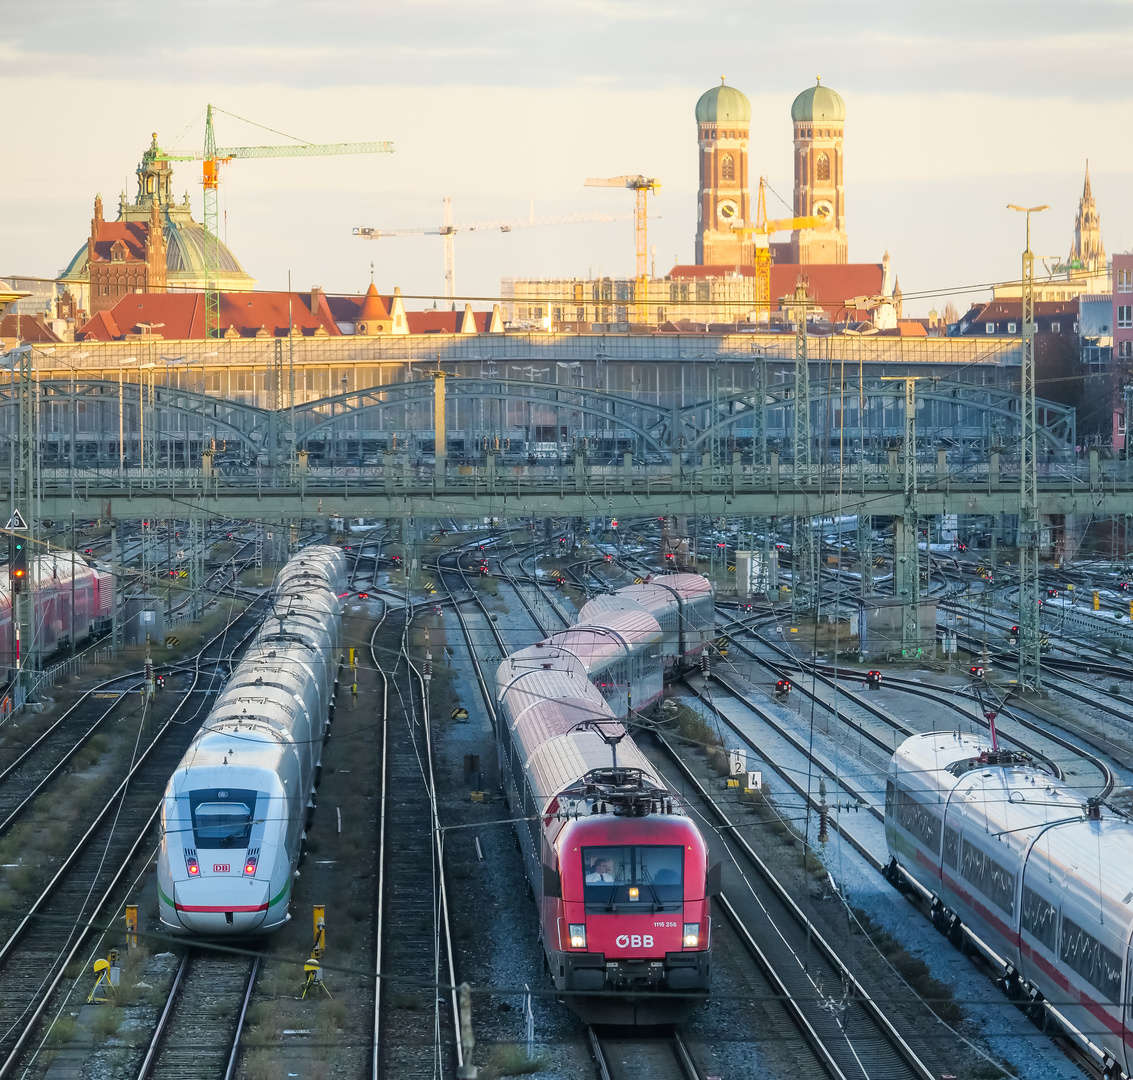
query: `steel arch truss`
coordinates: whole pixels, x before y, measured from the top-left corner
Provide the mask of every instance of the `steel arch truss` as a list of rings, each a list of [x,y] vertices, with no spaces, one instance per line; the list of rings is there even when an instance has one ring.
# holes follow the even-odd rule
[[[152,388],[153,396],[146,401],[146,408],[182,416],[244,445],[251,455],[267,453],[273,413],[257,407],[201,393],[155,383]],[[123,411],[134,410],[134,416],[141,405],[141,388],[137,382],[119,384],[116,380],[75,378],[73,393],[71,379],[45,379],[39,382],[37,391],[41,409],[61,404],[68,412],[72,403],[101,407],[117,413],[120,393]],[[11,382],[0,383],[0,409],[15,406],[15,391]],[[164,432],[178,437],[189,432]]]

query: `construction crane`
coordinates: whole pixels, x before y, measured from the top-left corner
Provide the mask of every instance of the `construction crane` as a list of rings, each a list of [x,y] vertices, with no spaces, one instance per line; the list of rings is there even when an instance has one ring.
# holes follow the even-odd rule
[[[660,180],[639,175],[623,175],[610,178],[587,178],[584,187],[626,188],[636,192],[636,202],[634,215],[635,225],[635,298],[638,324],[647,322],[647,197],[650,192],[658,193],[661,186]]]
[[[462,232],[498,230],[503,233],[508,233],[517,228],[559,225],[593,222],[609,222],[626,219],[629,215],[572,215],[541,218],[511,219],[465,223],[453,223],[451,197],[444,197],[444,224],[431,228],[389,229],[377,229],[369,227],[357,227],[352,230],[352,234],[361,238],[375,240],[383,237],[437,235],[444,237],[444,274],[446,299],[455,299],[455,233]]]
[[[236,159],[250,159],[380,153],[394,153],[393,143],[387,141],[321,144],[298,142],[294,144],[229,147],[217,147],[213,122],[213,106],[209,103],[206,114],[205,141],[203,153],[187,155],[155,154],[155,161],[185,161],[198,160],[203,162],[203,222],[205,234],[206,304],[206,337],[220,337],[219,318],[220,295],[219,284],[220,247],[219,230],[218,193],[221,165]],[[225,112],[217,107],[216,112]]]
[[[756,303],[757,321],[770,321],[770,276],[771,258],[769,244],[770,235],[777,232],[817,228],[825,224],[828,214],[812,215],[780,219],[767,219],[765,199],[765,180],[761,176],[758,191],[755,223],[749,226],[733,226],[732,230],[740,235],[753,237],[754,243],[754,258],[757,288]]]

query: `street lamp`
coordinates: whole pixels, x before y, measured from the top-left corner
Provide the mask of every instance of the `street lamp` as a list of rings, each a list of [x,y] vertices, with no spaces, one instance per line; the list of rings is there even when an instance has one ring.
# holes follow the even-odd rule
[[[152,411],[153,385],[153,371],[156,365],[151,361],[140,365],[139,372],[145,371],[149,373],[146,379],[146,385],[144,389],[142,375],[139,373],[139,432],[140,466],[144,473],[145,463],[145,423],[144,419],[146,395],[145,388],[149,389],[150,406]]]
[[[124,390],[123,385],[124,365],[137,362],[137,357],[130,357],[119,360],[119,443],[120,471],[125,464],[124,447]]]

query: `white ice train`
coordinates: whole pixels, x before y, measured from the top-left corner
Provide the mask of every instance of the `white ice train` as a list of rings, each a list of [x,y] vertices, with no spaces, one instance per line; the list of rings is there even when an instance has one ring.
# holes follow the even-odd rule
[[[1015,756],[996,752],[986,740],[969,734],[936,733],[911,736],[893,754],[886,789],[885,828],[892,863],[933,896],[933,920],[943,929],[958,930],[961,923],[1007,964],[1007,987],[1037,1008],[1045,1001],[1058,1012],[1071,1034],[1092,1044],[1107,1076],[1133,1073],[1133,822]]]
[[[267,934],[287,921],[291,888],[312,814],[320,758],[333,701],[341,641],[341,599],[346,580],[345,556],[337,547],[317,546],[305,549],[282,568],[274,585],[269,613],[170,780],[164,796],[162,838],[157,862],[160,919],[177,932],[205,935]]]

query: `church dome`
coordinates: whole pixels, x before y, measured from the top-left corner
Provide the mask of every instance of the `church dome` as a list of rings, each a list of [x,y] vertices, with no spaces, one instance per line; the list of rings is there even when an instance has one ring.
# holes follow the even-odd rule
[[[724,84],[722,79],[721,85],[712,88],[701,95],[696,105],[696,119],[698,123],[749,123],[751,118],[751,106],[747,97],[741,92],[733,87]]]
[[[791,108],[792,122],[841,122],[845,120],[846,112],[845,102],[839,94],[817,81],[815,86],[807,88],[795,98]]]
[[[166,217],[162,228],[166,253],[167,287],[170,291],[198,291],[207,288],[206,249],[206,234],[204,228],[184,215],[162,215]],[[245,291],[253,288],[255,281],[243,268],[229,248],[222,242],[219,246],[218,282],[222,291]],[[84,243],[61,275],[61,280],[70,284],[88,281],[88,248]]]
[[[206,234],[204,227],[192,219],[188,192],[180,203],[176,201],[172,189],[172,166],[158,145],[156,132],[151,144],[144,154],[137,170],[138,183],[136,200],[128,203],[124,190],[119,198],[118,221],[142,223],[148,230],[153,206],[156,201],[161,221],[166,259],[166,278],[168,291],[204,291],[208,285]],[[231,250],[223,242],[219,244],[217,283],[221,291],[249,291],[255,286],[255,279],[245,271]],[[88,247],[84,243],[59,277],[66,285],[78,288],[89,284]]]

